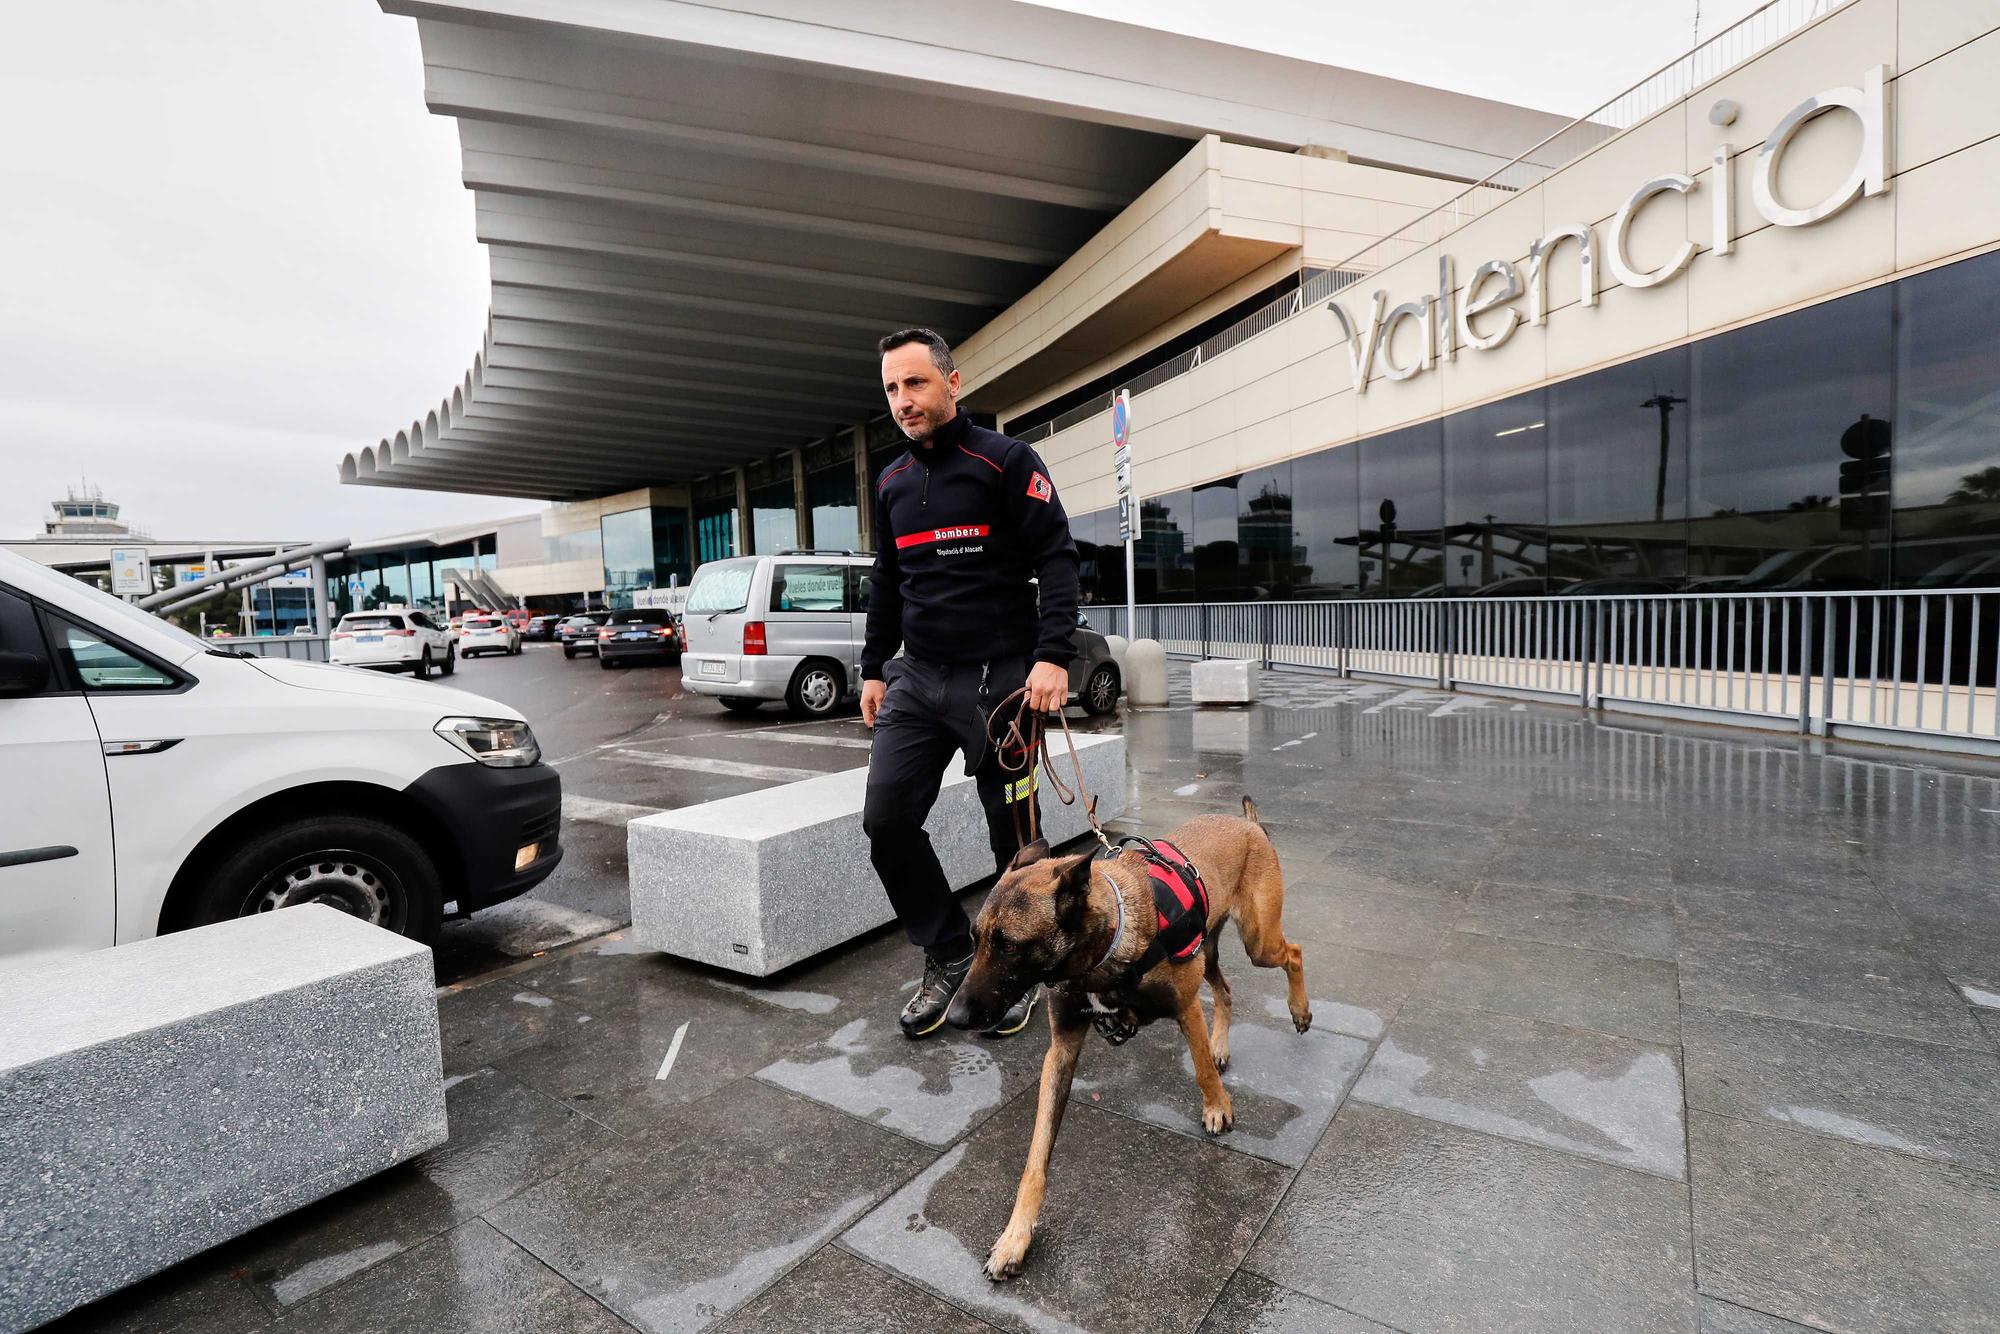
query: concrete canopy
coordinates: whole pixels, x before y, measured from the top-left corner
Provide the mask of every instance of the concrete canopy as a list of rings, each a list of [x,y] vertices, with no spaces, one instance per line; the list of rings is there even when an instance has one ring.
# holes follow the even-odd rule
[[[1338,148],[1356,160],[1472,180],[1562,127],[1558,117],[1382,78],[1006,0],[938,0],[917,8],[880,0],[380,0],[418,23],[431,111],[456,117],[481,240],[489,247],[492,299],[487,337],[464,381],[418,421],[341,460],[342,482],[559,499],[682,480],[794,448],[881,410],[872,341],[890,328],[927,323],[955,342],[975,332],[1056,268],[1208,133],[1272,148]]]

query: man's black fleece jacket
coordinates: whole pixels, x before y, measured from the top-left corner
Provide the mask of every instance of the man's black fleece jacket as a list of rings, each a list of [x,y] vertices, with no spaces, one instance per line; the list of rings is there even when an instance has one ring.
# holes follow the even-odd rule
[[[1067,667],[1075,654],[1072,640],[1078,596],[1078,559],[1068,520],[1045,465],[1028,445],[974,425],[961,412],[879,472],[872,499],[876,550],[861,672],[863,679],[881,679],[883,666],[900,645],[914,658],[946,665],[1024,657]]]

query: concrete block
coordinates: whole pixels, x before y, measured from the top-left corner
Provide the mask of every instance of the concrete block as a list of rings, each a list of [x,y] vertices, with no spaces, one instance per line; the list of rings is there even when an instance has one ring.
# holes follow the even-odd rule
[[[1193,663],[1191,671],[1192,702],[1200,705],[1253,703],[1256,698],[1258,678],[1258,664],[1254,661],[1238,659],[1209,659]]]
[[[893,920],[893,912],[871,864],[861,820],[867,770],[859,768],[641,818],[627,825],[633,938],[649,948],[754,976],[766,976]],[[993,873],[993,859],[973,780],[954,762],[926,826],[951,885],[961,889]],[[1106,822],[1125,810],[1125,741],[1121,734],[1095,734],[1075,738],[1086,787],[1098,797],[1098,819]],[[1046,772],[1041,776],[1042,822],[1050,843],[1059,844],[1089,831],[1082,803],[1067,806],[1054,799]],[[1059,736],[1051,741],[1060,778],[1074,785],[1067,750]]]
[[[308,905],[0,972],[0,1161],[7,1165],[6,1205],[0,1216],[0,1330],[38,1325],[443,1143],[447,1130],[431,950],[322,905]]]
[[[1164,707],[1169,701],[1165,649],[1156,639],[1136,639],[1128,646],[1125,663],[1126,673],[1125,690],[1127,703],[1140,707]]]

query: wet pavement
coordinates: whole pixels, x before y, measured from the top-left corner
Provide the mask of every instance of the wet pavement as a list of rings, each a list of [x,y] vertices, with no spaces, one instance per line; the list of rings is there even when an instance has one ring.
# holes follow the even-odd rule
[[[999,1043],[954,1033],[911,1045],[893,1019],[921,964],[886,930],[759,983],[643,952],[617,929],[512,955],[495,949],[439,993],[452,1137],[444,1148],[182,1266],[67,1322],[74,1330],[648,1330],[799,1331],[1952,1330],[2000,1329],[2000,766],[1691,725],[1606,723],[1567,709],[1283,674],[1263,706],[1216,714],[1177,704],[1124,718],[1132,765],[1128,829],[1154,833],[1254,794],[1282,857],[1287,935],[1301,944],[1315,1026],[1298,1036],[1286,1016],[1282,974],[1250,968],[1232,931],[1221,956],[1234,990],[1232,1134],[1206,1137],[1184,1045],[1157,1024],[1119,1050],[1088,1039],[1024,1277],[992,1286],[979,1265],[1007,1217],[1031,1131],[1045,1027]],[[748,769],[843,769],[865,758],[858,747],[765,739],[647,681],[550,658],[578,697],[539,728],[572,794],[578,879],[539,900],[611,923],[619,911],[607,849],[618,812],[783,781]],[[860,734],[845,720],[783,730],[832,740]]]

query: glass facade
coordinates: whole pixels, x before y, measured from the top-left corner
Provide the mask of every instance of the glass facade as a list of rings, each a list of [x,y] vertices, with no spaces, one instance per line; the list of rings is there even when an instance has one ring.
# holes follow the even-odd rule
[[[688,559],[688,521],[686,512],[680,508],[648,507],[604,516],[600,521],[605,578],[605,605],[614,609],[630,608],[635,590],[666,586],[674,575],[684,584],[692,574]]]
[[[1433,421],[1312,453],[1270,468],[1144,499],[1136,575],[1138,601],[1661,592],[2000,587],[2000,253],[1992,253]],[[1115,508],[1073,517],[1088,594],[1096,601],[1123,600]]]
[[[854,463],[851,459],[843,463],[807,473],[807,490],[812,522],[813,545],[819,549],[840,550],[860,550],[860,528]]]
[[[793,482],[787,479],[749,490],[752,530],[752,553],[766,554],[799,546],[795,488]]]
[[[732,557],[740,552],[741,547],[738,531],[738,516],[735,504],[728,499],[706,500],[697,499],[694,510],[698,542],[696,564]]]

